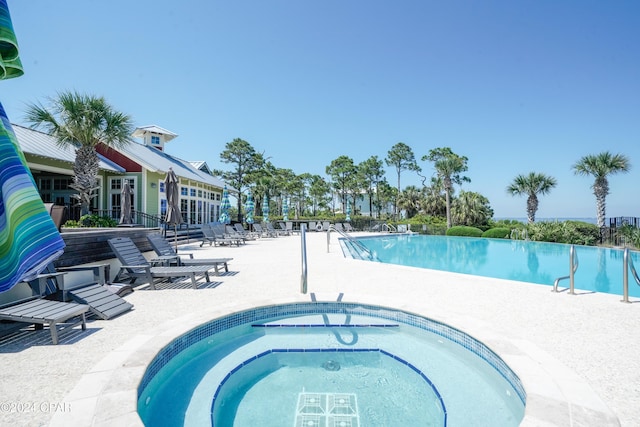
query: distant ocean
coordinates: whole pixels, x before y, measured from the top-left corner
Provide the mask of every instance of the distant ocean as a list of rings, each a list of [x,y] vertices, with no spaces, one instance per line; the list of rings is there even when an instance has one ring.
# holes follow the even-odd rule
[[[597,224],[597,220],[595,217],[591,218],[591,217],[580,218],[560,217],[536,217],[536,222],[553,222],[558,221],[556,222],[571,221],[580,221],[595,224]],[[524,217],[497,217],[493,220],[513,220],[526,223],[528,218]],[[609,217],[605,219],[605,224],[608,224]]]

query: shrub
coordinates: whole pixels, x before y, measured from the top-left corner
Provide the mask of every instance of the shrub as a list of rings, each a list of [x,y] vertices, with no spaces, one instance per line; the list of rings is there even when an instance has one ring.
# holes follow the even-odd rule
[[[495,227],[485,231],[482,235],[482,237],[487,238],[500,238],[504,239],[510,237],[511,230],[509,228],[499,227]]]
[[[105,216],[102,217],[94,214],[89,214],[87,215],[83,215],[78,222],[81,227],[115,227],[119,224],[117,221],[109,217]]]
[[[483,233],[479,228],[468,226],[453,226],[447,230],[446,235],[449,236],[455,236],[476,237],[481,237]]]
[[[584,245],[596,245],[600,238],[600,232],[597,225],[579,221],[569,221],[559,222],[556,221],[552,222],[544,222],[529,224],[527,228],[530,240],[540,241]]]

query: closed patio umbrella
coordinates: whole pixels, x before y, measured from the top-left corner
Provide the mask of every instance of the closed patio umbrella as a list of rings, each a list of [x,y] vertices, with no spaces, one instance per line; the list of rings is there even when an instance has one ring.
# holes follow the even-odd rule
[[[165,222],[167,226],[174,225],[175,246],[177,251],[177,225],[183,223],[183,221],[180,209],[180,203],[179,182],[177,176],[171,167],[170,167],[164,182],[166,198],[167,200],[167,208]]]
[[[9,120],[0,102],[0,292],[7,291],[20,282],[32,280],[63,253],[65,244],[41,198]],[[17,77],[23,74],[18,53],[18,47],[6,1],[0,1],[0,80]]]
[[[262,210],[263,216],[263,222],[269,222],[269,203],[268,196],[266,193],[263,200]]]
[[[283,198],[283,203],[282,207],[283,219],[284,221],[288,221],[289,206],[288,205],[288,200],[285,196],[285,198]]]
[[[255,209],[253,197],[251,192],[249,192],[245,206],[246,218],[247,225],[248,224],[253,224],[254,222],[254,213]]]
[[[131,220],[132,212],[132,208],[131,201],[132,191],[128,180],[125,179],[122,187],[121,196],[121,209],[120,224],[132,224],[132,218]]]
[[[221,214],[220,212],[219,222],[223,224],[229,224],[230,220],[229,211],[231,206],[230,203],[228,191],[225,185],[223,189],[222,198],[220,208]]]
[[[345,222],[346,220],[347,222],[351,221],[351,216],[350,218],[351,212],[351,206],[349,201],[347,201],[346,214]]]

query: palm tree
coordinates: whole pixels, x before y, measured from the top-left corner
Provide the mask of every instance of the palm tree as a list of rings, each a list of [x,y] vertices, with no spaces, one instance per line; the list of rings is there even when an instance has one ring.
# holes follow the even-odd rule
[[[541,173],[531,172],[527,175],[520,175],[516,176],[511,184],[506,188],[507,192],[513,196],[527,195],[527,213],[528,223],[535,223],[535,216],[539,206],[538,195],[547,195],[557,184],[556,179]]]
[[[461,190],[459,196],[452,202],[452,215],[456,224],[471,226],[479,226],[486,225],[493,216],[494,211],[490,206],[488,199],[479,193],[465,191]]]
[[[421,203],[422,197],[421,191],[415,186],[411,185],[405,188],[398,196],[397,201],[398,208],[406,211],[407,218],[411,218],[415,216],[419,211]]]
[[[607,151],[594,155],[588,155],[583,157],[571,167],[576,175],[592,175],[595,179],[594,183],[592,186],[594,194],[596,198],[597,220],[597,224],[604,236],[606,209],[606,197],[609,193],[609,189],[608,176],[620,172],[625,173],[629,171],[631,167],[629,159],[625,155],[619,154],[614,154]]]
[[[453,183],[460,185],[464,182],[470,182],[469,178],[460,174],[468,170],[467,162],[469,158],[455,154],[449,147],[430,149],[429,154],[422,157],[423,161],[428,160],[434,162],[434,167],[436,170],[437,178],[441,179],[443,187],[445,191],[446,205],[447,228],[451,228],[452,224],[451,213],[451,200],[453,193]]]
[[[33,129],[40,129],[54,137],[60,146],[70,145],[76,147],[76,156],[73,168],[74,174],[73,182],[70,186],[80,193],[75,196],[79,201],[82,215],[88,214],[91,201],[97,194],[98,184],[99,161],[96,151],[96,145],[101,144],[118,149],[129,143],[133,127],[130,116],[114,110],[103,97],[80,94],[76,92],[63,92],[58,94],[57,98],[48,98],[51,104],[48,109],[41,104],[32,104],[28,106],[25,119]]]

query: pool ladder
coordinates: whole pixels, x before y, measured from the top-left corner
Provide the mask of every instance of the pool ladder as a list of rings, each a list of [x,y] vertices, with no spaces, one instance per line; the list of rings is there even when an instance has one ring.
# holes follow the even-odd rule
[[[630,303],[629,299],[628,278],[628,274],[629,270],[630,270],[637,284],[640,285],[640,278],[634,266],[633,261],[630,255],[628,248],[625,248],[623,254],[623,298],[622,302]]]
[[[327,253],[331,252],[330,251],[330,235],[331,231],[337,232],[343,237],[351,244],[367,255],[370,259],[374,259],[374,256],[368,248],[359,241],[351,236],[345,231],[334,227],[334,225],[330,225],[327,231]]]
[[[575,295],[574,288],[574,276],[577,269],[578,269],[579,263],[576,251],[574,245],[570,245],[570,274],[567,276],[558,277],[554,282],[553,288],[552,292],[562,292],[558,290],[559,281],[569,279],[569,294]]]

